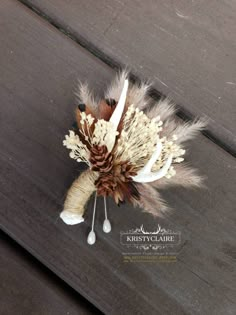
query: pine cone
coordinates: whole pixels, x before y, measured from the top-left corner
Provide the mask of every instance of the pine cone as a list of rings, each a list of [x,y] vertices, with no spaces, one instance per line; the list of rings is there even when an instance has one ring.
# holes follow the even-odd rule
[[[112,169],[113,165],[113,157],[111,153],[109,152],[108,151],[106,146],[105,145],[101,146],[95,145],[91,148],[90,153],[90,161],[92,165],[92,170],[95,171],[102,173],[106,173],[110,171]]]
[[[125,197],[128,199],[134,198],[138,198],[135,187],[133,185],[131,176],[135,176],[136,174],[134,167],[127,162],[121,162],[115,165],[114,165],[110,172],[105,173],[101,174],[97,180],[96,179],[95,185],[97,188],[98,195],[102,195],[106,196],[109,195],[113,196],[116,202],[124,201]]]

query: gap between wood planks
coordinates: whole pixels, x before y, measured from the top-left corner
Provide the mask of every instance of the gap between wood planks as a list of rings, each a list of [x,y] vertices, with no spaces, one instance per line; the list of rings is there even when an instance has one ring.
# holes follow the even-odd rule
[[[41,10],[32,5],[26,0],[17,0],[28,8],[33,11],[42,18],[44,19],[54,27],[82,47],[88,51],[94,56],[99,59],[107,65],[116,70],[124,69],[126,66],[113,59],[99,49],[92,43],[87,40],[82,36],[74,35],[73,31],[67,30],[63,27],[63,25],[46,14]],[[217,136],[211,130],[207,129],[203,131],[202,130],[202,134],[210,140],[230,154],[234,157],[236,157],[236,150],[229,144],[222,140]],[[187,110],[181,106],[177,104],[178,109],[176,115],[185,121],[192,121],[196,118]],[[157,100],[165,96],[153,87],[150,91],[150,95],[153,99]],[[132,82],[140,82],[140,79],[131,72],[130,77]]]

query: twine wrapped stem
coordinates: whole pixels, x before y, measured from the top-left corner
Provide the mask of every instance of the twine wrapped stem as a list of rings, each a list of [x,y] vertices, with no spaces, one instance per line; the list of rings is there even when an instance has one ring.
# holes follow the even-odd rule
[[[94,183],[98,177],[98,173],[88,169],[81,174],[73,183],[68,191],[66,199],[64,204],[64,208],[60,215],[63,221],[67,224],[72,225],[80,223],[84,221],[83,215],[84,215],[86,205],[93,192],[96,190]]]

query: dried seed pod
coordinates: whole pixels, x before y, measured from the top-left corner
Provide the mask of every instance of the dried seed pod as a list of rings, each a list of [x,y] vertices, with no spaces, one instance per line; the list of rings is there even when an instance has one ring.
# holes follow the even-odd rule
[[[94,113],[92,111],[89,106],[83,103],[81,103],[77,106],[76,113],[76,120],[78,129],[81,129],[81,121],[82,117],[81,116],[83,112],[84,114],[85,112],[86,116],[90,115],[94,118],[95,118],[95,117]],[[94,121],[90,128],[91,133],[92,133],[94,129],[94,125],[96,121],[95,119],[94,120]],[[86,134],[88,135],[88,130],[86,130]]]

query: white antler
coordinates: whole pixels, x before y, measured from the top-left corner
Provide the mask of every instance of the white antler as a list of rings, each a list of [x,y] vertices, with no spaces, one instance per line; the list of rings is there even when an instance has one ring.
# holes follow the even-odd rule
[[[146,164],[138,173],[138,175],[150,173],[153,166],[155,162],[156,162],[160,155],[162,150],[162,143],[160,142],[158,142],[156,148],[155,152],[152,155],[150,159]]]
[[[132,177],[134,182],[145,183],[152,182],[157,180],[165,176],[172,162],[172,154],[169,156],[165,164],[159,171],[155,172],[151,172],[152,167],[159,157],[161,153],[162,149],[162,143],[158,141],[155,151],[149,160],[143,168],[138,172],[136,176]]]
[[[115,144],[117,133],[117,129],[119,124],[124,110],[128,88],[128,80],[126,79],[124,83],[124,86],[121,93],[120,98],[114,111],[109,121],[112,123],[112,126],[108,134],[106,135],[105,140],[107,147],[109,152],[111,152]]]
[[[127,78],[124,83],[124,86],[121,93],[120,98],[114,111],[109,121],[113,123],[113,124],[117,131],[118,126],[120,122],[120,120],[122,116],[125,105],[128,88],[129,83]]]

